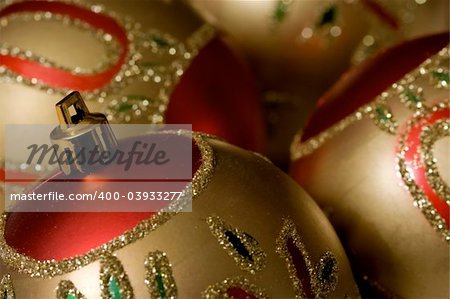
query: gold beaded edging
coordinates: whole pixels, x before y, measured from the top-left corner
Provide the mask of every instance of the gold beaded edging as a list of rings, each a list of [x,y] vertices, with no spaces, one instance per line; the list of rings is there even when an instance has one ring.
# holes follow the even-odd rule
[[[123,268],[122,264],[115,256],[111,255],[105,255],[100,259],[101,265],[100,271],[101,291],[101,299],[107,299],[116,298],[131,299],[135,298],[132,288],[127,275]],[[120,296],[116,296],[117,293]]]
[[[399,141],[398,162],[398,170],[407,189],[413,198],[414,205],[420,209],[428,221],[437,232],[440,233],[445,241],[450,245],[450,232],[445,221],[436,209],[428,197],[416,182],[413,174],[409,172],[405,156],[409,148],[406,141],[407,135],[412,128],[428,115],[428,113],[424,114],[415,115],[407,124],[406,128]],[[427,180],[433,189],[445,202],[448,206],[450,195],[449,188],[440,176],[437,170],[436,162],[432,153],[432,147],[439,138],[446,136],[450,136],[450,115],[447,119],[438,121],[433,125],[429,126],[425,126],[422,130],[420,138],[421,148],[421,157],[418,157],[425,167],[426,171]],[[430,112],[436,112],[450,107],[450,103],[442,103],[431,108]]]
[[[14,288],[12,282],[11,277],[9,274],[5,274],[2,278],[0,284],[0,296],[1,294],[2,298],[9,299],[14,299],[16,298]]]
[[[236,277],[234,278],[228,278],[223,281],[208,287],[202,294],[202,299],[232,299],[232,297],[227,294],[228,289],[232,287],[238,287],[246,292],[250,293],[259,299],[267,299],[268,297],[263,290],[250,283],[248,279],[241,277]]]
[[[372,102],[361,107],[351,114],[317,135],[303,142],[300,141],[301,135],[296,135],[291,146],[291,159],[294,161],[311,154],[329,140],[333,138],[350,126],[366,117],[370,117],[379,128],[394,135],[397,131],[398,125],[388,107],[387,104],[394,99],[398,95],[403,103],[409,108],[413,110],[417,113],[423,113],[428,109],[425,105],[422,93],[424,89],[415,82],[419,77],[426,77],[429,83],[438,88],[448,89],[449,84],[448,79],[439,78],[449,74],[448,64],[449,48],[445,47],[439,53],[423,62],[418,68],[404,76],[401,80],[393,84],[384,92],[375,98]]]
[[[212,233],[222,247],[234,260],[239,268],[252,274],[265,268],[266,264],[266,254],[257,241],[250,235],[232,226],[216,216],[209,216],[206,221]],[[236,236],[248,252],[251,259],[242,255],[236,250],[226,234],[226,232],[229,232]]]
[[[315,298],[323,298],[335,290],[338,282],[338,274],[339,270],[338,266],[338,262],[334,254],[328,251],[323,254],[316,265],[313,265],[308,252],[305,247],[297,230],[294,222],[289,218],[285,218],[283,221],[282,229],[276,241],[276,251],[286,263],[295,294],[295,298],[299,299],[303,298],[307,298],[307,294],[305,294],[302,283],[298,277],[296,269],[292,257],[288,251],[287,244],[288,239],[291,239],[296,247],[300,252],[305,263],[309,276],[311,291],[314,294]],[[327,270],[328,274],[324,277],[323,272],[326,267],[332,267]]]
[[[172,273],[172,266],[167,258],[166,253],[159,251],[155,251],[149,253],[145,261],[145,266],[146,270],[145,277],[145,283],[149,291],[150,298],[160,298],[160,297],[173,299],[177,297],[178,293],[176,283]],[[160,287],[164,287],[164,296],[161,295],[161,291]],[[162,282],[163,286],[159,286],[159,283],[158,279]]]
[[[73,283],[69,280],[62,280],[58,285],[56,292],[58,294],[56,295],[57,299],[69,299],[73,298],[80,299],[86,299],[86,298],[82,293],[78,291]],[[73,297],[68,297],[71,296]]]
[[[428,181],[440,198],[444,199],[447,204],[450,205],[450,188],[442,178],[439,173],[437,168],[436,161],[433,154],[432,149],[433,146],[438,139],[441,138],[450,136],[450,114],[449,119],[441,120],[437,121],[434,125],[425,127],[422,132],[421,137],[422,159],[425,166],[425,171]]]
[[[49,278],[71,272],[79,269],[138,240],[143,238],[162,225],[178,213],[179,211],[173,212],[158,212],[154,216],[139,223],[133,228],[108,242],[81,255],[59,261],[53,260],[37,260],[21,253],[7,244],[4,235],[7,216],[4,212],[0,218],[0,257],[8,268],[31,277],[44,278]],[[215,165],[214,153],[212,148],[201,133],[193,133],[193,138],[200,150],[202,157],[202,163],[194,176],[191,184],[192,188],[192,199],[194,200],[207,186],[212,177]]]

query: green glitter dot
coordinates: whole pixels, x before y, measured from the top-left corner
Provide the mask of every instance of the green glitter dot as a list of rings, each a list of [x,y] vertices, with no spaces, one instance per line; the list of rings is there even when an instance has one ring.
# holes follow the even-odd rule
[[[170,43],[166,40],[158,36],[155,36],[155,35],[151,37],[152,41],[154,41],[158,46],[162,47],[166,47],[170,46]]]
[[[164,283],[162,276],[160,272],[157,272],[156,277],[156,282],[160,297],[161,298],[163,299],[166,298],[166,294],[165,290]]]
[[[284,20],[287,14],[288,6],[283,0],[281,0],[276,3],[275,10],[273,16],[273,20],[274,18],[275,22],[280,23]]]
[[[121,299],[120,287],[119,286],[116,280],[113,276],[111,276],[108,283],[108,288],[110,296],[110,299]]]
[[[378,120],[384,122],[390,119],[386,110],[387,109],[385,109],[381,107],[376,107],[375,110]]]
[[[404,93],[408,101],[413,103],[416,104],[423,101],[422,100],[421,97],[417,95],[413,92],[410,90],[406,90]]]
[[[450,83],[450,74],[446,72],[444,72],[432,71],[432,75],[437,79],[441,81],[445,81],[446,83]]]
[[[68,293],[66,299],[76,299],[78,298],[74,295],[69,293],[69,295]]]
[[[122,103],[116,107],[115,110],[118,112],[126,112],[132,109],[133,105],[129,103]]]

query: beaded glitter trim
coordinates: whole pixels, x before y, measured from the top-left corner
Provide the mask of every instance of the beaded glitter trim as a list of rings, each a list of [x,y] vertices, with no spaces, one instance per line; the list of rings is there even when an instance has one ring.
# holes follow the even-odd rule
[[[86,298],[83,294],[79,292],[71,281],[67,280],[63,280],[58,284],[57,291],[57,299],[86,299]]]
[[[216,216],[209,216],[206,221],[212,233],[217,239],[222,248],[234,259],[238,267],[253,274],[266,267],[266,254],[261,247],[256,239],[249,234],[231,226],[218,217]]]
[[[2,299],[14,299],[16,298],[14,289],[11,278],[9,274],[5,274],[2,278],[0,284],[0,295]]]
[[[135,22],[132,18],[119,15],[107,9],[103,5],[83,3],[79,0],[67,1],[62,2],[89,10],[95,13],[110,17],[126,30],[128,42],[128,54],[120,70],[106,86],[94,90],[83,92],[83,97],[88,100],[96,100],[100,103],[108,102],[107,112],[108,120],[115,122],[136,122],[143,121],[153,123],[163,123],[171,91],[197,54],[215,35],[215,29],[207,24],[203,25],[184,42],[179,41],[167,33],[152,29],[143,31],[140,23]],[[98,74],[106,69],[118,60],[120,47],[116,38],[100,29],[94,28],[82,20],[59,14],[42,11],[33,12],[16,13],[0,18],[0,31],[16,21],[27,22],[33,21],[38,22],[58,21],[63,25],[89,34],[103,45],[106,53],[97,66],[90,69],[85,69],[78,67],[68,67],[26,50],[3,43],[0,44],[0,53],[38,63],[43,66],[63,70],[74,75]],[[37,88],[51,94],[55,93],[66,94],[69,90],[51,87],[45,84],[38,78],[28,79],[10,70],[6,66],[0,65],[0,82],[13,82]],[[154,96],[150,97],[141,95],[124,94],[124,88],[136,82],[151,83],[156,85],[148,90],[155,90]],[[1,9],[21,1],[6,1],[0,4]]]
[[[437,120],[433,125],[421,124],[426,118],[434,113],[445,110],[448,111],[449,103],[442,103],[431,108],[428,113],[416,115],[407,123],[406,128],[400,139],[398,155],[398,169],[404,183],[414,200],[414,205],[420,209],[428,221],[439,234],[450,244],[450,232],[445,221],[433,204],[429,197],[429,193],[424,191],[423,184],[419,182],[414,170],[419,169],[424,173],[428,182],[433,190],[446,205],[450,205],[450,196],[449,187],[439,175],[432,149],[433,146],[437,140],[450,135],[450,113],[446,118]],[[420,128],[420,145],[415,154],[412,161],[406,158],[408,151],[411,151],[414,145],[408,143],[408,136],[413,128]]]
[[[423,77],[436,88],[443,88],[447,89],[450,83],[448,65],[449,48],[447,46],[432,58],[428,59],[420,66],[400,80],[392,85],[388,90],[382,93],[372,102],[360,108],[352,114],[346,117],[334,125],[315,136],[301,143],[299,134],[296,137],[291,148],[291,156],[294,161],[312,153],[329,140],[333,138],[343,131],[349,126],[366,117],[370,117],[379,128],[394,135],[397,131],[398,125],[389,109],[387,105],[390,101],[395,100],[396,96],[400,96],[401,100],[408,107],[418,113],[423,113],[426,109],[422,93],[423,87],[418,84],[416,80]]]
[[[71,272],[79,269],[99,259],[103,256],[114,252],[146,236],[176,215],[178,211],[173,212],[159,212],[150,218],[142,221],[133,228],[125,232],[121,235],[108,242],[81,255],[59,261],[53,260],[37,260],[20,253],[15,249],[8,245],[5,239],[5,226],[7,217],[7,213],[3,213],[0,219],[0,256],[6,266],[18,272],[32,277],[49,278]],[[192,188],[192,199],[195,199],[207,186],[213,174],[215,163],[213,150],[202,134],[198,133],[193,133],[193,138],[201,152],[202,158],[202,163],[194,176],[191,184]]]
[[[100,278],[101,284],[101,299],[131,299],[135,298],[133,292],[132,288],[127,275],[123,268],[122,264],[120,262],[115,256],[111,255],[106,255],[101,258]]]
[[[241,297],[238,298],[249,298],[264,299],[269,297],[265,294],[263,290],[250,283],[248,279],[240,277],[234,278],[228,278],[221,282],[208,287],[202,294],[202,299],[229,299],[236,298],[233,296],[234,292],[240,293]]]
[[[450,136],[450,119],[446,119],[437,121],[435,125],[425,127],[422,132],[421,138],[422,152],[422,159],[425,166],[425,172],[430,183],[432,187],[441,198],[443,198],[448,205],[450,204],[450,188],[445,182],[439,174],[435,159],[432,151],[432,147],[438,139]]]
[[[150,298],[165,298],[172,299],[177,298],[177,287],[172,272],[172,266],[169,261],[165,253],[160,251],[149,252],[145,262],[146,274],[145,283],[147,286],[150,294]]]
[[[304,245],[293,221],[289,218],[283,220],[283,225],[279,236],[276,241],[276,251],[286,263],[291,281],[297,298],[307,298],[312,296],[315,298],[323,298],[335,290],[338,282],[338,262],[335,256],[330,252],[325,252],[320,258],[318,263],[314,266],[307,250]],[[301,277],[303,273],[297,273],[297,267],[294,261],[290,245],[293,245],[303,262],[309,275],[309,282],[307,277]],[[303,285],[301,279],[303,279],[308,282],[310,287]]]

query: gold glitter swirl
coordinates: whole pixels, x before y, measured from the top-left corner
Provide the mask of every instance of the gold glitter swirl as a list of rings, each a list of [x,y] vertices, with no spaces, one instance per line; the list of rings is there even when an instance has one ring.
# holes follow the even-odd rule
[[[237,287],[246,292],[249,293],[259,299],[265,299],[269,297],[265,294],[263,290],[250,283],[248,279],[241,277],[234,278],[228,278],[221,282],[208,287],[202,294],[202,299],[230,299],[234,298],[227,293],[230,288]]]
[[[430,108],[426,106],[422,93],[425,85],[429,85],[439,89],[448,89],[449,71],[448,61],[449,53],[449,48],[445,47],[439,53],[423,62],[419,67],[407,74],[400,80],[392,85],[385,91],[375,98],[372,102],[361,107],[354,112],[318,134],[301,143],[301,135],[296,136],[291,146],[291,159],[294,161],[311,154],[329,140],[337,136],[349,126],[366,117],[370,117],[374,120],[375,124],[385,131],[392,134],[397,132],[397,126],[392,114],[386,105],[400,97],[401,102],[405,103],[408,108],[413,109],[416,113],[421,114],[425,113]],[[427,79],[420,83],[418,81],[423,78]]]
[[[150,298],[165,298],[172,299],[177,298],[177,287],[172,272],[172,267],[165,253],[160,251],[149,252],[145,262],[146,274],[145,283],[147,286],[150,294]]]
[[[405,131],[402,135],[399,143],[398,162],[398,170],[406,187],[413,198],[414,203],[422,212],[428,221],[437,232],[441,234],[445,241],[450,244],[450,232],[445,222],[428,197],[415,180],[414,175],[409,170],[405,157],[406,154],[409,149],[409,145],[406,140],[408,132],[425,117],[429,114],[418,114],[408,122]],[[437,121],[436,125],[423,128],[420,139],[421,145],[422,157],[425,168],[428,181],[435,191],[444,199],[449,199],[448,188],[439,175],[432,152],[432,147],[437,139],[444,136],[448,136],[449,125],[448,120]],[[436,112],[450,107],[449,103],[442,103],[431,108],[431,112]]]
[[[5,299],[14,299],[16,298],[14,288],[12,282],[11,277],[9,274],[5,274],[2,278],[0,284],[0,295]]]
[[[218,217],[216,216],[209,216],[206,221],[212,233],[217,239],[219,243],[223,248],[235,261],[238,267],[253,274],[262,269],[266,266],[266,254],[257,241],[251,235],[231,226]],[[236,242],[240,242],[237,245]]]
[[[429,183],[440,198],[444,199],[447,204],[450,205],[450,189],[439,174],[434,156],[432,150],[433,145],[435,144],[437,140],[441,138],[450,136],[450,119],[443,120],[438,120],[434,125],[430,126],[426,126],[423,130],[421,136],[421,144],[423,164],[425,165],[425,172]]]
[[[58,284],[57,291],[57,299],[86,299],[86,298],[83,294],[79,292],[71,281],[67,280],[63,280]]]
[[[120,262],[115,256],[111,255],[106,255],[101,258],[100,280],[101,282],[101,298],[104,299],[118,298],[125,299],[131,299],[135,298],[133,292],[132,288],[127,275],[123,268],[122,264]]]
[[[146,236],[176,215],[178,212],[159,212],[150,218],[142,221],[133,228],[125,232],[121,235],[102,245],[84,254],[58,261],[54,260],[37,260],[21,253],[12,247],[8,245],[5,239],[5,227],[8,213],[3,213],[0,219],[0,257],[6,266],[18,272],[32,277],[43,278],[49,278],[71,272],[79,269],[99,259],[106,254],[110,254]],[[201,133],[193,133],[193,138],[201,152],[202,162],[195,174],[192,181],[192,199],[194,200],[207,186],[213,174],[215,163],[213,150],[209,144]]]
[[[292,239],[293,243],[300,252],[303,258],[308,271],[311,278],[314,268],[310,260],[309,255],[304,246],[300,236],[297,232],[294,222],[290,219],[284,219],[282,229],[279,236],[276,241],[276,251],[280,256],[281,258],[285,260],[288,270],[289,274],[297,299],[303,298],[307,297],[303,290],[302,284],[298,277],[297,273],[292,257],[289,252],[287,248],[287,243],[288,239]]]
[[[288,249],[288,242],[291,241],[301,255],[309,275],[309,279],[311,288],[311,292],[315,298],[324,298],[336,289],[339,269],[336,257],[330,252],[325,252],[320,258],[317,264],[313,266],[313,263],[306,248],[303,243],[301,238],[297,231],[295,224],[291,219],[287,218],[283,220],[282,229],[279,236],[276,241],[276,251],[286,263],[293,288],[295,292],[295,298],[299,299],[308,297],[304,289],[305,287],[299,279],[300,272],[298,274],[292,257]]]

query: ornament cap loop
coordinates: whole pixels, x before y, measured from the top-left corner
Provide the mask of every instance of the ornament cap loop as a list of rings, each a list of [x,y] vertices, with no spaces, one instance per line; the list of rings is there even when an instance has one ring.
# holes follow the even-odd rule
[[[105,165],[110,155],[111,151],[117,147],[117,140],[109,124],[105,115],[100,113],[90,113],[84,101],[79,92],[75,91],[69,94],[55,105],[60,125],[51,132],[50,137],[61,171],[67,175],[78,173],[87,173],[92,171],[98,165]],[[96,159],[91,158],[94,153]],[[92,163],[93,159],[98,163]],[[90,155],[89,160],[85,157]]]

